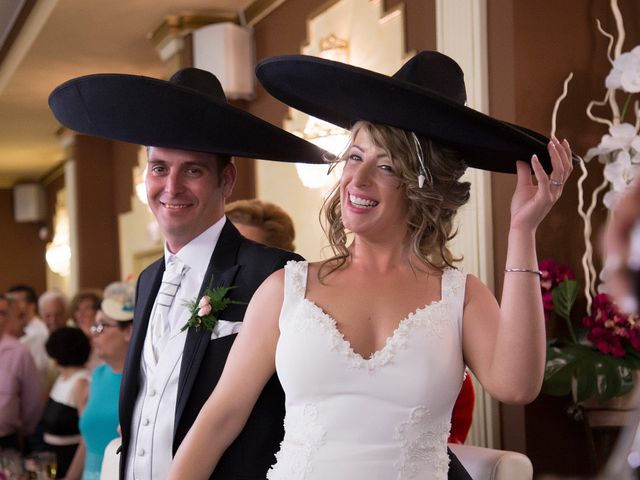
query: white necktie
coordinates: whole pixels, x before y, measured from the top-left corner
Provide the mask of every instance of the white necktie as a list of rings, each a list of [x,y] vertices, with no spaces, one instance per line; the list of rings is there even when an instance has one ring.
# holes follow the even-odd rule
[[[161,286],[156,297],[153,314],[151,319],[152,335],[152,343],[155,360],[158,360],[159,354],[165,346],[172,327],[169,317],[169,312],[179,288],[187,268],[178,258],[172,256],[163,274]]]

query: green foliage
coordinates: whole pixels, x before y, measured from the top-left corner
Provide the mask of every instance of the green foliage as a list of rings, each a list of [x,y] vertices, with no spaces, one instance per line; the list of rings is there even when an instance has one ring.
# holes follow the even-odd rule
[[[547,346],[547,357],[542,392],[550,395],[561,396],[572,394],[576,403],[595,397],[600,403],[628,393],[634,387],[633,370],[640,368],[640,357],[636,351],[628,351],[623,358],[604,354],[583,338],[579,342],[571,320],[571,314],[580,286],[576,280],[564,280],[552,291],[554,312],[559,317],[565,320],[571,341],[567,342],[557,339],[551,340]]]
[[[576,344],[564,344],[556,342],[550,342],[547,347],[547,360],[542,391],[546,394],[560,396],[574,393],[576,402],[580,402],[595,396],[601,403],[629,392],[634,386],[632,371],[640,366],[640,358],[634,354],[630,354],[623,357],[616,357],[605,355],[590,345]]]
[[[553,301],[553,305],[555,313],[562,318],[569,321],[571,320],[570,315],[579,290],[579,285],[577,281],[573,280],[564,280],[552,291]]]

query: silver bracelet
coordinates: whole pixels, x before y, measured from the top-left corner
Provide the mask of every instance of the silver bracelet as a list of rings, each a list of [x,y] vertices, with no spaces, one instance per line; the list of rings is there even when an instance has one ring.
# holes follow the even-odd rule
[[[505,268],[504,272],[513,272],[526,273],[530,273],[535,274],[542,278],[542,271],[538,270],[529,269],[523,268]]]

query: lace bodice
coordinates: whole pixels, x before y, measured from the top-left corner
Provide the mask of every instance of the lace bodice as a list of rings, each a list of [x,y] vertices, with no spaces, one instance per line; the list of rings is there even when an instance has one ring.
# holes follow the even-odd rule
[[[443,479],[447,477],[448,461],[446,447],[452,407],[464,377],[461,340],[463,299],[466,276],[458,270],[448,269],[442,275],[442,299],[417,310],[402,320],[383,348],[367,359],[356,353],[338,329],[335,320],[305,296],[308,266],[307,262],[289,262],[285,268],[285,295],[280,321],[280,334],[276,354],[276,366],[286,397],[285,436],[275,464],[267,475],[269,480],[335,480]]]

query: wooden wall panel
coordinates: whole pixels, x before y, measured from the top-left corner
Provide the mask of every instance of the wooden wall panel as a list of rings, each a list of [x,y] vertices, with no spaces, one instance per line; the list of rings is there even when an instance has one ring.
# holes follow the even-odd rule
[[[0,249],[2,256],[0,263],[0,292],[4,292],[13,285],[19,283],[28,284],[35,288],[37,293],[42,293],[46,286],[46,278],[44,258],[45,252],[45,243],[38,236],[38,232],[42,224],[38,223],[18,223],[14,221],[13,193],[11,189],[0,189]]]

